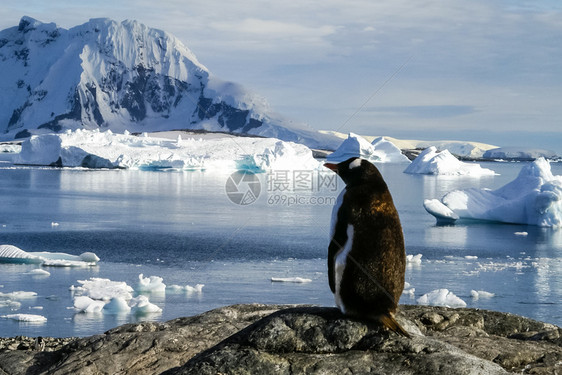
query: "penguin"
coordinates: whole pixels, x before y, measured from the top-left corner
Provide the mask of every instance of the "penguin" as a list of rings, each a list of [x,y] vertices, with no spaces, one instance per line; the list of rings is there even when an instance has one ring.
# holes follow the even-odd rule
[[[329,285],[339,309],[346,315],[364,320],[377,321],[389,329],[407,337],[411,336],[399,325],[394,316],[404,285],[406,258],[403,233],[398,213],[386,183],[377,168],[366,160],[354,157],[337,164],[327,163],[323,165],[336,172],[346,185],[338,197],[333,209],[328,254],[328,267]]]

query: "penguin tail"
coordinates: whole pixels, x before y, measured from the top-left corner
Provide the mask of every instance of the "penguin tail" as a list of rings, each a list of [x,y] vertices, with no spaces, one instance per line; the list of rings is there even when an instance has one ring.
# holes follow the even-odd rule
[[[380,316],[379,319],[383,326],[399,334],[408,338],[411,338],[411,335],[398,323],[393,315],[394,314],[388,313],[390,314],[385,314]]]

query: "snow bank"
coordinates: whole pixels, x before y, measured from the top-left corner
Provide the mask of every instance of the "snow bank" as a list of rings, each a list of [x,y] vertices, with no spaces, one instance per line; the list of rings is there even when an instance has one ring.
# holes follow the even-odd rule
[[[353,133],[349,133],[348,138],[344,140],[338,148],[332,154],[328,155],[326,160],[331,163],[338,163],[346,160],[352,157],[358,157],[373,162],[390,163],[409,162],[408,158],[401,153],[400,149],[382,137],[374,139],[372,144],[359,135]]]
[[[466,307],[466,302],[461,299],[447,289],[438,289],[424,295],[417,299],[418,304],[425,305],[441,306],[450,307]]]
[[[64,253],[40,252],[27,252],[15,246],[9,245],[0,245],[0,263],[39,264],[43,266],[76,267],[84,267],[95,266],[100,259],[96,254],[89,252],[85,252],[78,256]]]
[[[210,139],[183,139],[179,137],[175,140],[152,137],[146,135],[139,137],[128,134],[114,134],[110,131],[103,132],[78,129],[60,134],[35,135],[22,144],[22,151],[14,159],[14,164],[43,165],[95,168],[162,169],[170,168],[188,170],[247,170],[258,172],[275,169],[317,169],[321,164],[313,158],[311,149],[303,145],[271,138],[235,137],[226,137]]]
[[[413,174],[451,175],[454,176],[471,176],[478,177],[488,175],[493,175],[496,173],[489,169],[483,168],[478,164],[461,162],[447,150],[439,152],[433,145],[423,151],[404,171],[404,173]]]
[[[539,149],[520,147],[500,147],[492,149],[486,151],[483,155],[484,158],[490,159],[513,160],[534,160],[539,158],[552,159],[557,159],[558,157],[554,151],[549,150]]]
[[[455,190],[447,194],[439,201],[435,199],[423,202],[425,209],[439,220],[448,217],[454,222],[456,216],[460,218],[533,225],[545,227],[562,227],[562,176],[552,176],[549,162],[542,157],[523,167],[516,179],[496,190],[480,189]]]

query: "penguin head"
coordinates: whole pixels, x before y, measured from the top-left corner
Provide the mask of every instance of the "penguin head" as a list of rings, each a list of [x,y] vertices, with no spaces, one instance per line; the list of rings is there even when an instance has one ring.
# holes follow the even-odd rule
[[[367,183],[372,184],[378,184],[386,188],[386,184],[382,176],[377,168],[373,164],[366,160],[357,157],[353,157],[337,164],[331,163],[325,163],[324,166],[330,169],[339,175],[346,184],[348,186],[363,184]]]

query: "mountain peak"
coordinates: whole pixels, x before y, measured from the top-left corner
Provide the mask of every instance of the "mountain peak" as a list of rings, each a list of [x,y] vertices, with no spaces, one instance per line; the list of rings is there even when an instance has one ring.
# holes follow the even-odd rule
[[[21,19],[18,27],[0,31],[0,87],[7,88],[0,91],[0,137],[4,139],[26,136],[38,132],[82,128],[90,129],[108,128],[116,132],[130,131],[135,132],[177,129],[200,129],[272,136],[285,140],[305,143],[313,147],[328,146],[318,139],[330,138],[304,126],[295,127],[289,122],[270,112],[264,99],[251,93],[240,85],[222,81],[212,75],[183,43],[167,32],[151,28],[135,20],[117,22],[108,18],[94,18],[84,24],[68,29],[58,28],[55,23],[46,24],[27,16]]]

